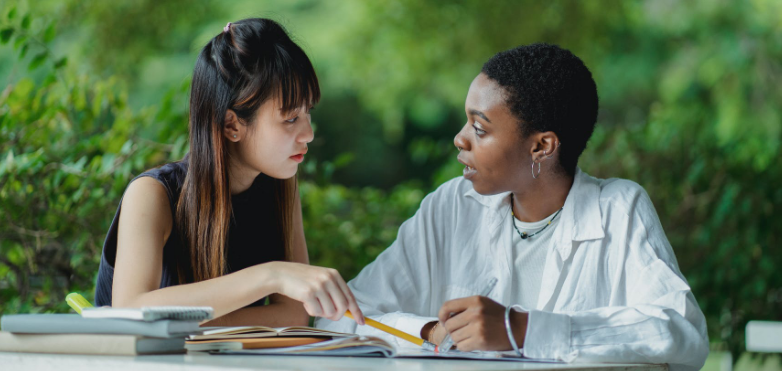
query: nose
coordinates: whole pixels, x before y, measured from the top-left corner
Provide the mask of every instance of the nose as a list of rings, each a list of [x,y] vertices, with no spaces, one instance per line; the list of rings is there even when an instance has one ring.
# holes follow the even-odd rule
[[[454,145],[462,150],[469,151],[471,147],[470,142],[468,138],[468,134],[467,130],[469,130],[470,126],[467,122],[456,135],[454,139]]]
[[[314,130],[311,123],[311,120],[307,119],[306,124],[302,130],[299,134],[297,138],[297,142],[302,143],[309,143],[313,141],[314,137]]]

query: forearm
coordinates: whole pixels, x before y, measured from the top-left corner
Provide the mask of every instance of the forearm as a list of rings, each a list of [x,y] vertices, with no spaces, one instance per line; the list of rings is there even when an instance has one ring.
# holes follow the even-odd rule
[[[692,318],[686,318],[673,309],[654,305],[639,305],[634,307],[608,307],[566,314],[535,311],[530,312],[528,337],[524,346],[524,355],[531,358],[556,358],[572,362],[576,358],[582,361],[601,362],[632,362],[681,364],[700,368],[708,353],[708,342],[704,328],[702,332],[693,322],[700,322]]]
[[[273,268],[273,262],[254,266],[226,275],[201,282],[172,286],[143,293],[127,298],[113,297],[114,306],[121,307],[135,307],[168,305],[187,306],[209,306],[213,308],[215,318],[231,313],[277,291],[274,275],[270,272]]]
[[[221,317],[203,324],[203,326],[248,326],[261,325],[271,327],[304,326],[308,325],[309,317],[301,304],[294,302],[285,302],[283,303],[271,303],[267,305],[254,307],[247,307],[236,310]]]

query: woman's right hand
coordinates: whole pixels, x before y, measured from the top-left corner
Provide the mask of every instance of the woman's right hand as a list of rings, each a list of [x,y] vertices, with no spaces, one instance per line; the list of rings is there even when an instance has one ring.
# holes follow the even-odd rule
[[[341,319],[346,310],[350,310],[359,325],[365,325],[364,317],[357,303],[353,294],[337,270],[333,269],[292,262],[275,261],[265,264],[270,268],[273,285],[276,292],[303,303],[305,309],[310,316],[323,317],[335,321]]]

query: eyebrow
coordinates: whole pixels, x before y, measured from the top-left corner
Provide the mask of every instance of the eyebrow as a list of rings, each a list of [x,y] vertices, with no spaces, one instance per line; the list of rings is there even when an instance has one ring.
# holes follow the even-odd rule
[[[483,112],[474,109],[470,109],[469,112],[471,115],[475,115],[481,117],[481,118],[489,123],[491,123],[491,120],[488,119]]]

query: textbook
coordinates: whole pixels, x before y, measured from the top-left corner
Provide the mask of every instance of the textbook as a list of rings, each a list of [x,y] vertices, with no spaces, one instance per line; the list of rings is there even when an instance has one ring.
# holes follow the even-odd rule
[[[77,314],[18,314],[14,315],[5,315],[0,318],[0,330],[13,333],[45,334],[125,334],[164,338],[177,337],[184,338],[185,336],[201,332],[198,321],[162,320],[150,322],[122,319],[96,318],[84,318]]]
[[[322,337],[335,338],[354,337],[354,334],[343,333],[303,326],[299,326],[275,328],[263,326],[241,326],[237,327],[201,327],[201,334],[190,335],[187,340],[192,341],[259,338],[280,337]]]
[[[249,349],[283,348],[311,344],[329,340],[332,338],[318,337],[269,337],[265,338],[244,338],[217,340],[186,341],[185,348],[189,351],[209,351],[226,350]]]
[[[158,306],[154,307],[130,308],[100,307],[94,307],[84,308],[81,313],[81,316],[87,318],[108,318],[125,319],[143,321],[154,321],[163,319],[201,321],[213,318],[213,308],[209,307],[179,306]]]
[[[423,349],[398,351],[394,346],[381,338],[351,334],[351,337],[342,337],[315,343],[296,346],[273,348],[251,349],[246,348],[242,349],[237,347],[216,349],[209,353],[217,355],[233,354],[238,355],[291,355],[314,356],[348,356],[371,357],[402,358],[426,358],[482,360],[520,362],[545,363],[563,363],[562,361],[546,359],[532,359],[520,357],[513,351],[504,351],[500,352],[488,351],[461,352],[457,350],[453,350],[447,353],[441,353]]]
[[[351,335],[350,337],[342,337],[311,344],[296,346],[260,349],[221,349],[211,354],[234,354],[257,355],[300,355],[323,356],[370,356],[393,357],[397,355],[395,348],[390,344],[380,338],[364,336]]]
[[[111,355],[133,355],[154,354],[185,353],[184,338],[150,338],[133,335],[78,334],[15,334],[0,330],[0,351],[11,352],[51,353],[70,354]]]
[[[188,336],[186,343],[187,351],[208,351],[254,349],[285,348],[313,344],[339,338],[355,337],[355,335],[302,326],[275,328],[263,326],[242,326],[238,327],[201,327],[202,333]]]

